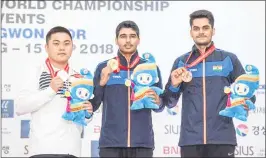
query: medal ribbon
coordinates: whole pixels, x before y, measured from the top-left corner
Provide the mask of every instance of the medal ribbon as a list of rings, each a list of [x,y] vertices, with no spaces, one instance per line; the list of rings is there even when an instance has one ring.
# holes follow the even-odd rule
[[[201,52],[201,55],[194,61],[188,65],[187,64],[187,63],[190,58],[192,54],[192,51],[190,54],[185,63],[186,67],[185,65],[185,68],[190,68],[196,65],[202,61],[204,61],[202,60],[208,57],[208,56],[214,52],[215,48],[215,46],[213,45],[204,53]]]
[[[115,70],[114,73],[117,73],[121,70],[130,70],[128,69],[132,68],[137,65],[140,60],[140,58],[138,55],[129,66],[125,66],[121,65],[119,57],[117,55],[116,59],[118,62],[118,70]],[[134,86],[132,86],[131,99],[132,101],[134,98]]]
[[[50,73],[51,77],[52,78],[56,77],[58,70],[56,73],[54,70],[48,57],[45,62],[48,69]],[[70,108],[70,102],[71,98],[69,95],[67,98],[67,104],[66,111],[69,112]],[[67,64],[64,69],[66,72],[69,72],[69,65]]]
[[[56,72],[54,72],[54,70],[50,62],[49,58],[47,58],[45,62],[46,62],[46,65],[50,73],[51,77],[52,78],[56,77],[58,71]],[[67,64],[64,69],[66,72],[69,72],[69,65]]]
[[[138,55],[129,66],[125,66],[121,65],[119,57],[117,55],[116,59],[118,62],[118,70],[113,71],[116,73],[117,73],[121,70],[130,70],[128,69],[135,67],[133,66],[137,66],[135,65],[140,61],[140,57]]]

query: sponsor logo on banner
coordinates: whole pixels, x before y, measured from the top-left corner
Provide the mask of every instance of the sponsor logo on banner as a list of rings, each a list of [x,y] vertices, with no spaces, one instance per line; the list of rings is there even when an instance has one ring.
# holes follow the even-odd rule
[[[178,114],[178,105],[172,108],[167,108],[167,110],[168,114],[174,116]]]
[[[252,130],[253,134],[257,136],[261,135],[265,136],[265,126],[252,126]]]
[[[239,124],[238,126],[237,124],[236,131],[237,135],[242,136],[240,137],[244,137],[248,135],[249,131],[250,130],[250,133],[251,131],[253,135],[258,136],[265,136],[265,126],[254,126],[256,125],[251,126],[251,127],[249,130],[248,126],[244,124]]]
[[[8,99],[5,99],[1,100],[1,112],[2,118],[13,118],[14,116],[14,100]]]
[[[163,149],[163,154],[166,155],[176,155],[174,156],[179,155],[180,155],[180,147],[176,146],[163,146],[162,151]]]
[[[253,156],[254,154],[254,146],[236,146],[235,151],[235,156]]]
[[[91,157],[99,157],[99,148],[98,150],[99,145],[99,141],[93,140],[91,142]]]
[[[257,94],[260,95],[264,95],[265,93],[265,84],[261,84],[260,86],[259,84],[259,87],[257,91]]]
[[[175,125],[169,124],[164,126],[165,130],[164,134],[169,135],[176,135],[180,133],[180,126],[179,125]]]
[[[10,152],[10,146],[8,145],[3,145],[2,148],[2,152],[3,154],[1,155],[8,155]]]
[[[30,120],[21,120],[21,133],[20,131],[21,135],[20,137],[23,138],[29,138],[30,124]]]
[[[247,126],[244,124],[239,124],[236,128],[236,133],[240,136],[244,137],[247,136],[248,132],[249,131],[248,126]]]

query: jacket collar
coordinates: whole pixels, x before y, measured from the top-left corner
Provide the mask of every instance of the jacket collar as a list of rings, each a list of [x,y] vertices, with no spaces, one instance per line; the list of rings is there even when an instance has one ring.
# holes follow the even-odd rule
[[[128,64],[126,58],[124,56],[120,51],[119,49],[117,55],[120,61],[120,64],[127,67],[129,63],[129,66],[136,58],[137,57],[139,56],[138,53],[137,49],[136,52],[132,54],[131,59],[130,57],[130,61]]]
[[[195,54],[199,54],[200,55],[201,54],[199,50],[196,46],[195,43],[192,48],[192,53]],[[209,45],[206,49],[206,51],[211,47],[213,46],[211,45],[215,45],[214,44],[213,40],[210,45],[210,47]]]

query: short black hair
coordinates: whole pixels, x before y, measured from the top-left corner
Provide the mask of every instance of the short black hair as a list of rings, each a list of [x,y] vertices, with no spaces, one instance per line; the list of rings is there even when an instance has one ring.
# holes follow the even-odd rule
[[[190,25],[192,28],[192,24],[194,19],[203,18],[207,18],[209,21],[209,23],[212,27],[213,29],[214,25],[214,17],[212,13],[213,12],[211,12],[207,10],[197,10],[190,14]]]
[[[129,28],[133,29],[136,33],[139,38],[139,29],[137,25],[134,21],[126,20],[128,21],[124,21],[119,24],[116,29],[116,39],[118,37],[119,33],[122,28]]]
[[[51,29],[50,30],[47,34],[46,37],[46,42],[47,44],[50,39],[52,35],[53,34],[61,32],[59,33],[65,33],[69,35],[72,41],[72,36],[69,30],[64,27],[60,26],[55,26],[57,27],[54,27]]]

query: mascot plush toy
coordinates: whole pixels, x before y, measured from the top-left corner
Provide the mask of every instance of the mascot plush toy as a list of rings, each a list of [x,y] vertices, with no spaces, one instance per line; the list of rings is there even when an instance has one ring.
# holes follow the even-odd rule
[[[227,105],[225,109],[219,112],[219,115],[233,118],[233,117],[242,121],[247,121],[248,112],[247,109],[249,110],[253,110],[255,109],[255,105],[253,103],[250,99],[254,94],[254,92],[258,89],[259,85],[259,72],[257,68],[255,66],[251,65],[246,65],[245,69],[247,73],[240,76],[239,76],[231,86],[231,88],[227,87],[224,88],[225,93],[228,94],[228,100]]]
[[[157,95],[163,94],[163,90],[157,87],[153,86],[152,85],[160,81],[159,80],[157,69],[157,66],[156,66],[154,57],[149,53],[145,53],[144,52],[143,57],[146,61],[145,63],[137,65],[133,72],[131,76],[131,80],[126,80],[126,86],[130,86],[133,88],[133,92],[131,96],[131,100],[133,100],[133,103],[131,107],[131,110],[137,110],[145,108],[154,109],[159,109],[159,105],[158,105],[153,102],[153,98],[152,98],[145,94],[151,90],[155,91]]]
[[[85,118],[89,118],[92,116],[82,105],[84,102],[92,98],[93,98],[93,77],[91,73],[86,69],[81,69],[80,74],[81,75],[75,75],[70,78],[71,86],[69,89],[69,91],[65,91],[65,95],[68,99],[68,103],[66,108],[66,112],[64,113],[62,117],[66,120],[71,121],[80,125],[85,126],[87,125]]]

